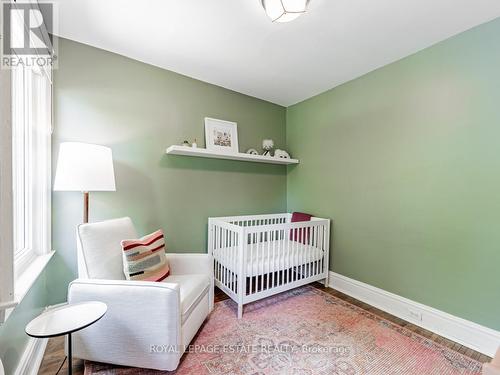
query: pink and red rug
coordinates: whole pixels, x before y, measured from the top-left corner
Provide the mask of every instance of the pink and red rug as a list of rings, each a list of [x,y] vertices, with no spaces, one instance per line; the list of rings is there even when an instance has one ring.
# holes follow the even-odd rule
[[[236,304],[230,300],[217,303],[214,310],[193,343],[192,352],[185,354],[175,374],[231,374],[254,375],[281,374],[306,375],[464,375],[479,375],[482,367],[480,363],[346,302],[310,286],[306,286],[246,306],[243,320],[236,319]],[[148,375],[171,374],[166,372],[128,368],[85,362],[85,375],[126,375],[139,374]]]

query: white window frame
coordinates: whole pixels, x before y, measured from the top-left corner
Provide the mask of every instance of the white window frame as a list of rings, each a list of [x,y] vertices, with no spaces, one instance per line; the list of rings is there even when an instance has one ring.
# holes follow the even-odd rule
[[[51,104],[51,86],[50,77],[44,71],[20,68],[13,71],[12,82],[12,117],[13,160],[14,220],[14,258],[15,280],[20,279],[37,257],[49,253],[51,248],[50,241],[50,222],[51,172],[50,168],[52,115]]]
[[[0,70],[0,148],[1,152],[0,159],[0,260],[0,323],[4,321],[5,317],[5,309],[15,306],[14,288],[13,245],[13,200],[12,177],[12,142],[11,113],[11,71]]]
[[[0,218],[0,323],[6,320],[16,305],[22,300],[50,260],[54,253],[51,249],[51,156],[52,108],[52,73],[50,69],[38,69],[36,67],[17,70],[0,70],[0,97],[0,207],[2,214]],[[24,194],[18,194],[20,186],[27,187]],[[16,251],[22,236],[22,251]],[[20,78],[22,78],[22,88],[20,89]],[[20,215],[20,207],[24,213]]]

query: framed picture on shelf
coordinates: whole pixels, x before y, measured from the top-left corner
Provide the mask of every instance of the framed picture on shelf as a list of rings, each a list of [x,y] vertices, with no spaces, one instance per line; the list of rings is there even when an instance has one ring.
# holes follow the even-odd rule
[[[239,153],[237,129],[237,123],[228,121],[210,118],[206,117],[205,120],[205,141],[207,150],[228,153]]]

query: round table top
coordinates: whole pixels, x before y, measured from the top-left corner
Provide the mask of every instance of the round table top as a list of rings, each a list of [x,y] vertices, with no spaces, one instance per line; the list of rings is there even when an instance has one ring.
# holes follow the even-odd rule
[[[80,330],[89,326],[103,317],[108,309],[105,303],[92,301],[73,304],[69,304],[56,308],[47,311],[32,320],[26,327],[25,332],[30,336],[40,338],[53,337],[68,334]]]

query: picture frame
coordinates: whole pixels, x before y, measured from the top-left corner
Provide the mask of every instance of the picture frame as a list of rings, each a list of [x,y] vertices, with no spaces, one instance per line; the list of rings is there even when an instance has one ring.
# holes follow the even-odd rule
[[[239,152],[237,128],[237,123],[229,121],[205,117],[205,137],[206,149],[209,150],[218,152],[235,154]]]

